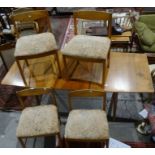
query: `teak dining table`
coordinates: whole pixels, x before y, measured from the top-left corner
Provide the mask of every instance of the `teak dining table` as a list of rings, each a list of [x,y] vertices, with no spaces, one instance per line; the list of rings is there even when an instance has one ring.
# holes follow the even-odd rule
[[[111,104],[110,105],[113,109],[113,118],[117,117],[116,116],[117,107],[118,93],[122,92],[125,93],[153,93],[154,91],[153,85],[149,68],[147,57],[145,54],[128,53],[116,52],[111,52],[110,57],[110,64],[107,75],[106,81],[104,86],[97,84],[93,82],[89,82],[76,80],[66,80],[62,78],[58,78],[58,76],[52,72],[57,72],[55,68],[49,68],[51,61],[50,57],[43,59],[38,60],[33,60],[33,64],[31,67],[31,71],[37,71],[34,76],[30,76],[28,68],[25,68],[25,72],[26,78],[29,82],[29,87],[48,87],[56,89],[67,90],[88,89],[92,89],[103,90],[107,93],[112,92]],[[26,87],[21,77],[16,62],[11,67],[6,75],[1,82],[1,84],[8,85],[18,86],[22,87]],[[79,68],[74,76],[82,76],[86,78],[90,76],[85,76],[84,71],[91,66],[87,66],[84,63],[81,68],[79,65]],[[93,70],[96,74],[94,81],[100,80],[102,76],[100,73],[102,66],[96,65],[93,67]],[[85,70],[81,70],[83,66]],[[35,66],[39,69],[34,69]],[[52,69],[53,71],[48,70]],[[61,61],[61,54],[60,59]],[[62,65],[64,64],[59,63]]]

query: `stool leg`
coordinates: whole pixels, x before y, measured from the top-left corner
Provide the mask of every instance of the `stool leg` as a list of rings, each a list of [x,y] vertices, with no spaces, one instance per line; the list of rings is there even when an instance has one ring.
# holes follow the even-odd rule
[[[20,72],[22,78],[25,85],[27,86],[27,83],[22,70],[20,63],[18,59],[16,59],[16,62]]]

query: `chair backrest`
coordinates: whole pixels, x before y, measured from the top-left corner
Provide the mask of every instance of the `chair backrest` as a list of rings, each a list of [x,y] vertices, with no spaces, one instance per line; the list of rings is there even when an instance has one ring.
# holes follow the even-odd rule
[[[56,105],[56,100],[55,96],[53,92],[53,89],[51,88],[30,88],[26,89],[19,91],[16,92],[17,96],[22,107],[23,110],[25,107],[24,102],[24,98],[30,96],[38,96],[46,94],[49,94],[53,100],[53,102],[52,103]]]
[[[48,12],[47,10],[25,10],[21,12],[16,12],[11,14],[10,17],[10,18],[12,21],[15,27],[15,32],[18,39],[19,37],[20,32],[19,27],[19,25],[23,23],[25,24],[26,23],[30,23],[32,24],[33,22],[36,32],[39,33],[47,31],[52,32],[50,21],[49,17]]]
[[[103,102],[102,107],[103,105],[103,110],[107,109],[106,108],[105,94],[104,91],[96,90],[88,89],[84,89],[82,90],[78,90],[69,92],[68,101],[68,105],[69,111],[72,110],[72,106],[73,98],[79,97],[82,98],[87,98],[92,97],[96,98],[98,97],[102,97]]]
[[[101,11],[89,10],[82,10],[80,11],[76,11],[73,13],[74,21],[74,32],[76,36],[77,32],[77,21],[78,19],[91,20],[97,20],[106,22],[108,24],[107,27],[107,32],[108,32],[107,34],[109,38],[111,37],[112,25],[112,14],[110,13],[105,12]]]

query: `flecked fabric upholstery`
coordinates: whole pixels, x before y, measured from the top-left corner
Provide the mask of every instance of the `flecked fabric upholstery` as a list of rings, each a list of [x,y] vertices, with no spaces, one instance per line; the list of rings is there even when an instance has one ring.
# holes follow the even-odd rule
[[[110,42],[111,42],[109,38],[105,37],[92,36],[82,35],[76,35],[76,36],[72,38],[70,42],[66,45],[62,51],[62,52],[64,55],[73,56],[77,57],[76,56],[84,58],[104,59],[108,58],[107,57],[108,52],[110,47]]]
[[[43,33],[31,35],[20,37],[17,41],[15,51],[15,57],[20,56],[34,55],[37,54],[48,52],[54,50],[58,49],[57,48],[57,46],[54,35],[52,33],[48,32],[44,33]]]
[[[16,132],[16,136],[19,137],[30,137],[42,135],[47,135],[57,133],[59,132],[59,124],[57,110],[56,106],[52,105],[41,105],[43,106],[38,106],[25,108],[22,112],[19,122]]]
[[[103,110],[72,110],[69,115],[66,126],[65,131],[65,138],[72,139],[89,140],[101,140],[108,139],[109,137],[109,130],[108,123],[107,119],[106,114]]]

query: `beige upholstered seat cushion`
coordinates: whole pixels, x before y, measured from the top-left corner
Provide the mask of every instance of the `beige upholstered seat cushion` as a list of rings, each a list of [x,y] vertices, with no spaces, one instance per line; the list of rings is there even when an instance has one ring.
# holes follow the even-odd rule
[[[35,136],[48,135],[56,133],[60,132],[59,131],[59,124],[57,110],[56,106],[52,105],[43,105],[41,106],[29,107],[23,110],[20,118],[18,126],[16,132],[17,137],[31,137]]]
[[[108,52],[110,47],[110,42],[111,42],[109,38],[105,37],[90,36],[84,35],[76,35],[76,36],[72,38],[62,51],[63,54],[69,56],[79,57],[86,58],[102,59],[106,59],[107,57]]]
[[[74,110],[70,112],[67,122],[65,130],[65,138],[72,139],[89,140],[97,140],[108,139],[109,137],[109,129],[106,114],[103,110]]]
[[[15,57],[20,56],[22,56],[33,55],[47,52],[57,49],[57,46],[54,35],[52,33],[48,32],[44,33],[36,34],[20,37],[17,41],[15,49]]]

